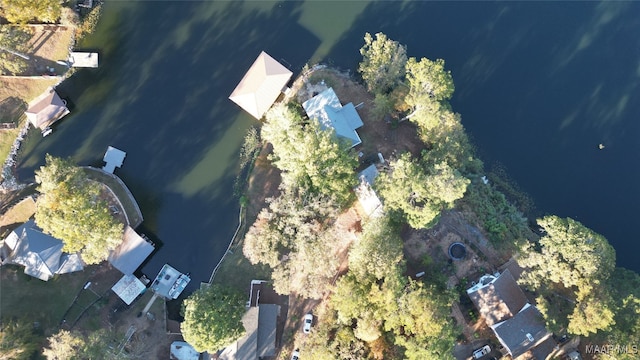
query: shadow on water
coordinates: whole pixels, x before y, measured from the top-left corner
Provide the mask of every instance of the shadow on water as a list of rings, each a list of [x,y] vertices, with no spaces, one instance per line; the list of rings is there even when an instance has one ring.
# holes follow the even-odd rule
[[[32,178],[34,169],[42,165],[45,153],[71,157],[80,164],[94,163],[101,158],[109,144],[128,152],[123,167],[115,171],[127,184],[140,204],[145,220],[141,229],[160,245],[156,253],[143,267],[142,272],[153,278],[165,262],[181,271],[191,273],[192,279],[187,292],[199,287],[200,281],[208,281],[211,271],[224,253],[237,224],[238,204],[232,193],[233,182],[238,171],[237,156],[244,134],[253,121],[227,98],[262,49],[286,60],[296,72],[319,46],[319,39],[297,24],[300,2],[288,2],[274,5],[270,10],[248,9],[240,2],[213,3],[209,2],[167,3],[139,3],[134,4],[105,3],[104,22],[97,32],[108,36],[85,45],[99,48],[108,43],[107,48],[101,55],[101,69],[80,71],[59,89],[75,102],[77,111],[61,122],[54,135],[44,139],[29,138],[22,155],[19,175],[23,180]],[[290,43],[297,43],[295,51],[291,51]]]
[[[542,212],[572,217],[605,236],[618,251],[618,265],[640,271],[631,249],[640,250],[630,239],[637,237],[632,226],[634,214],[640,211],[640,194],[635,189],[640,177],[640,170],[634,165],[640,158],[640,145],[637,140],[640,127],[634,115],[640,113],[640,40],[636,35],[640,31],[639,2],[409,2],[402,7],[393,2],[377,2],[369,5],[329,53],[328,58],[338,64],[355,70],[360,57],[349,55],[362,46],[364,33],[381,31],[407,46],[409,56],[445,59],[456,83],[456,92],[452,101],[453,108],[462,114],[463,121],[479,149],[482,160],[502,162],[522,188],[531,194]],[[605,144],[605,149],[599,151],[598,144]]]
[[[69,157],[82,164],[98,162],[109,144],[128,152],[123,168],[116,170],[139,201],[146,220],[142,228],[163,244],[142,270],[152,278],[165,262],[193,275],[190,291],[207,278],[220,258],[237,223],[237,200],[230,196],[237,169],[237,155],[245,131],[254,121],[227,98],[260,51],[265,50],[297,73],[310,57],[325,56],[324,61],[342,68],[356,70],[364,33],[381,31],[407,45],[409,56],[445,59],[458,88],[452,102],[475,141],[483,160],[499,161],[545,212],[576,218],[607,237],[618,251],[619,264],[640,271],[631,250],[633,214],[639,212],[640,194],[635,189],[640,173],[633,165],[640,155],[637,137],[640,125],[632,120],[639,108],[637,80],[640,76],[640,19],[636,18],[640,5],[632,2],[452,2],[392,1],[353,5],[348,16],[340,12],[339,2],[328,2],[326,10],[308,2],[162,2],[107,2],[97,33],[81,45],[101,50],[101,68],[80,71],[58,89],[76,105],[76,111],[58,124],[53,135],[43,139],[34,132],[25,143],[18,170],[21,180],[33,179],[33,171],[43,163],[45,153]],[[347,31],[327,31],[333,8]],[[604,143],[607,149],[597,150],[597,144]]]

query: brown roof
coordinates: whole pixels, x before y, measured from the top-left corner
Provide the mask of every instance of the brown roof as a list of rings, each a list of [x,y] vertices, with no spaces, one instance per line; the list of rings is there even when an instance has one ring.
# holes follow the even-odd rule
[[[496,279],[489,284],[469,294],[470,297],[489,326],[500,322],[512,317],[520,311],[528,301],[526,297],[508,269],[507,269]]]
[[[292,72],[263,51],[258,57],[229,97],[229,99],[233,101],[257,119],[261,118],[276,100],[287,83],[292,76]]]
[[[51,88],[29,103],[29,106],[25,114],[34,127],[44,129],[69,113],[65,103],[58,95],[53,88]]]

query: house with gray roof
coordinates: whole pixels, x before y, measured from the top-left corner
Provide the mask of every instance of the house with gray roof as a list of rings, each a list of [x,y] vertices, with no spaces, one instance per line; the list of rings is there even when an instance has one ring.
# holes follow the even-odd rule
[[[362,142],[356,130],[361,127],[363,123],[353,103],[349,103],[343,106],[332,88],[328,88],[305,102],[302,105],[309,118],[316,119],[324,130],[329,129],[334,129],[337,137],[346,140],[350,145],[350,147],[354,147]]]
[[[63,246],[62,241],[44,233],[36,225],[33,218],[16,229],[3,241],[2,248],[2,264],[14,264],[24,266],[24,273],[42,280],[47,281],[56,274],[63,274],[83,270],[84,264],[78,254],[70,254],[62,252]]]
[[[248,308],[242,319],[242,322],[246,332],[244,336],[223,350],[219,355],[219,359],[226,360],[247,360],[272,359],[276,354],[278,339],[278,319],[280,318],[281,306],[277,304],[267,303],[260,302],[261,292],[273,291],[262,287],[263,281],[254,280],[251,284],[249,300],[247,304]]]
[[[555,342],[552,338],[552,334],[546,329],[541,313],[530,303],[512,275],[509,269],[505,269],[501,274],[487,275],[482,276],[478,282],[468,289],[467,293],[487,324],[492,329],[498,340],[503,346],[506,352],[514,359],[527,359],[546,360],[550,358],[555,349]]]
[[[516,359],[522,356],[527,359],[539,359],[546,360],[555,347],[555,343],[552,338],[552,334],[546,329],[541,313],[532,305],[527,303],[520,312],[511,318],[491,326],[497,338],[511,356]],[[542,350],[548,349],[551,344],[551,351],[547,352]],[[539,345],[543,345],[538,349]]]
[[[127,225],[123,234],[123,242],[111,252],[107,260],[117,269],[125,275],[129,275],[133,274],[154,250],[154,246],[147,239],[136,233],[134,229]]]

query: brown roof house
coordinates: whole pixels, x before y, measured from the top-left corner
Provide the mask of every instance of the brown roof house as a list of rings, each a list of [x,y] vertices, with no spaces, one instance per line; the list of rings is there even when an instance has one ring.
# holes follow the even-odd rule
[[[44,131],[55,122],[70,113],[64,100],[62,100],[53,88],[49,88],[41,95],[29,103],[29,106],[25,113],[29,122],[35,127]]]
[[[234,102],[250,114],[257,119],[261,119],[277,99],[285,87],[292,75],[292,72],[263,51],[258,57],[229,97]]]
[[[467,290],[469,296],[485,320],[487,324],[494,332],[497,338],[511,357],[520,360],[528,359],[545,360],[549,359],[554,351],[555,345],[552,335],[545,327],[542,316],[535,306],[531,305],[509,270],[507,269],[502,274],[485,275],[480,278],[479,282]]]
[[[78,254],[62,253],[63,245],[62,241],[49,235],[43,233],[36,225],[33,218],[16,229],[3,241],[1,259],[3,264],[14,264],[24,266],[24,273],[42,280],[47,281],[56,274],[63,274],[83,270],[84,264]]]

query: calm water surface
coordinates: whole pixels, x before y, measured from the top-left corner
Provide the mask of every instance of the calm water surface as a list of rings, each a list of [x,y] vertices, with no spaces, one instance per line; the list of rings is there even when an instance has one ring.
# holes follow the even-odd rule
[[[101,52],[101,65],[99,70],[81,70],[59,88],[62,95],[70,100],[74,112],[56,127],[54,134],[44,139],[34,133],[25,144],[19,174],[24,181],[33,178],[33,171],[44,163],[44,153],[73,157],[78,163],[99,165],[108,144],[127,151],[126,163],[115,172],[128,184],[141,205],[145,221],[141,229],[162,246],[141,270],[153,277],[165,262],[192,275],[191,291],[208,278],[221,257],[237,225],[237,200],[230,194],[237,171],[237,155],[246,129],[256,123],[226,98],[262,49],[297,73],[307,61],[321,61],[355,71],[364,32],[382,31],[408,46],[409,56],[445,59],[455,78],[457,90],[453,102],[486,162],[501,162],[523,189],[532,195],[540,212],[573,217],[606,236],[618,252],[618,264],[640,272],[640,265],[635,259],[640,246],[633,223],[640,210],[640,193],[635,189],[640,180],[639,106],[640,54],[640,4],[629,2],[602,3],[592,2],[377,2],[357,1],[339,2],[301,1],[281,3],[236,0],[232,2],[107,2],[97,34],[80,45]]]

